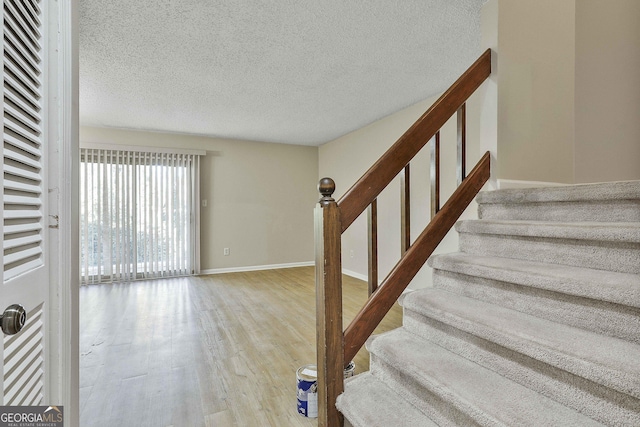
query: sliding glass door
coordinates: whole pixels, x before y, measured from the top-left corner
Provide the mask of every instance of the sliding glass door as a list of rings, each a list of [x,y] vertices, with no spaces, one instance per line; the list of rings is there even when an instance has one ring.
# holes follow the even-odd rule
[[[157,153],[95,149],[81,149],[81,279],[83,283],[93,283],[188,275],[197,271],[197,232],[195,211],[198,207],[197,188],[199,156],[190,154]]]

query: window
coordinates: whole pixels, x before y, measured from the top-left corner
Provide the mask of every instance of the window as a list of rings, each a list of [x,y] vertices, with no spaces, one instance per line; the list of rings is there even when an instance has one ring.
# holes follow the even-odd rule
[[[197,225],[199,156],[192,154],[160,153],[82,148],[81,153],[81,282],[88,283],[123,281],[138,279],[190,275],[198,272],[198,229]]]

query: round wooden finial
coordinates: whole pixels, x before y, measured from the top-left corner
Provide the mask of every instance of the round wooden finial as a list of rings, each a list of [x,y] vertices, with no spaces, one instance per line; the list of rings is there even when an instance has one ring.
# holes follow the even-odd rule
[[[334,201],[335,200],[331,197],[335,190],[335,182],[331,178],[325,177],[320,180],[318,186],[318,190],[323,197],[321,198],[320,202]]]

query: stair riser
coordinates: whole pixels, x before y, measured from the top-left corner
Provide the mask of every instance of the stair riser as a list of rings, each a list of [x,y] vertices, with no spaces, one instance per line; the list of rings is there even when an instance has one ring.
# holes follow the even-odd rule
[[[405,309],[404,320],[404,328],[413,333],[480,365],[499,373],[503,376],[532,389],[569,407],[573,408],[602,423],[613,425],[640,425],[640,400],[572,374],[458,329],[411,311]]]
[[[479,204],[478,209],[479,219],[514,220],[572,222],[640,222],[640,200],[620,200],[622,201],[570,202],[525,203],[505,203]]]
[[[590,299],[488,279],[440,270],[434,270],[434,287],[446,290],[453,293],[504,306],[538,317],[626,340],[640,345],[640,309],[627,307],[616,304]]]
[[[501,257],[534,261],[629,273],[640,274],[640,244],[623,242],[607,242],[530,237],[489,234],[478,234],[462,232],[459,235],[459,246],[461,251],[469,254]]]
[[[370,355],[370,372],[377,378],[393,389],[405,399],[416,407],[441,427],[448,426],[454,427],[459,426],[478,426],[483,425],[478,423],[463,412],[457,409],[438,395],[423,387],[407,385],[407,382],[411,383],[409,378],[374,354]]]

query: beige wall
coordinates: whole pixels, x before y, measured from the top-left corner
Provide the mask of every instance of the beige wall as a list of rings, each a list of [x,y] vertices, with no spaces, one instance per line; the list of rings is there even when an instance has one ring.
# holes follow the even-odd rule
[[[500,179],[567,183],[640,179],[640,48],[640,0],[490,0],[483,11],[483,45],[497,49],[497,71],[469,104],[470,166],[480,157],[480,146],[498,153],[492,176]],[[338,198],[435,100],[429,99],[317,148],[219,139],[192,136],[81,127],[81,141],[169,147],[199,148],[210,151],[202,163],[202,198],[208,200],[209,208],[202,208],[202,266],[204,270],[313,261],[313,229],[311,209],[317,200],[316,186],[318,177],[329,176],[336,180]],[[380,268],[382,279],[399,257],[399,184],[397,180],[380,197]],[[412,164],[412,235],[414,239],[427,222],[429,207],[428,149],[423,151]],[[343,268],[363,276],[367,274],[366,225],[364,215],[345,233],[343,247]],[[443,140],[443,165],[449,165],[449,172],[443,172],[443,194],[453,192],[453,175],[455,126],[450,122],[442,133],[450,140]],[[440,251],[456,251],[456,236],[449,236]],[[421,272],[414,289],[430,282],[430,273]],[[483,122],[483,141],[478,145],[478,122]],[[223,256],[223,247],[231,247],[231,256]]]
[[[432,104],[436,98],[432,98],[412,106],[319,147],[319,177],[330,176],[336,183],[335,199],[342,196],[348,189]],[[380,281],[384,278],[400,258],[400,184],[397,177],[378,198],[379,258]],[[430,199],[429,150],[428,145],[419,153],[411,164],[411,235],[414,240],[427,224],[430,217]],[[343,268],[349,273],[363,277],[367,276],[367,236],[365,211],[342,236]],[[441,152],[441,192],[443,200],[453,192],[456,186],[455,170],[456,160],[456,125],[454,116],[442,129]],[[479,128],[478,124],[480,103],[474,96],[467,106],[469,152],[467,159],[468,170],[480,159],[478,138]],[[409,287],[415,289],[431,285],[431,269],[425,266]],[[451,252],[457,250],[457,233],[451,232],[436,252]],[[465,213],[466,217],[474,217],[475,205]]]
[[[498,179],[568,183],[577,183],[640,179],[640,0],[490,0],[499,3],[498,40],[498,126],[497,175]]]
[[[499,0],[498,38],[498,138],[497,173],[499,179],[571,183],[574,176],[574,127],[575,0]]]
[[[220,139],[196,136],[86,127],[81,127],[80,142],[105,143],[144,146],[192,148],[208,151],[201,163],[201,198],[207,200],[209,206],[201,208],[201,270],[256,266],[314,261],[313,228],[313,207],[318,198],[316,189],[318,173],[318,147],[299,146]],[[230,256],[223,256],[224,247],[230,248]]]
[[[576,95],[576,135],[575,182],[593,182],[640,179],[640,0],[578,0],[576,4],[576,75],[575,79]]]

